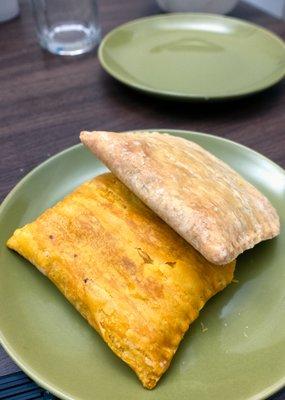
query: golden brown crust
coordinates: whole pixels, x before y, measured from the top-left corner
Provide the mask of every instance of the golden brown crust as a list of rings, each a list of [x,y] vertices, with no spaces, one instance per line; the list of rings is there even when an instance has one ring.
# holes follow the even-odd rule
[[[77,309],[99,333],[112,350],[127,363],[136,373],[146,388],[153,388],[161,376],[166,370],[186,330],[209,298],[222,289],[233,279],[234,263],[221,267],[209,263],[195,250],[148,208],[112,174],[104,174],[82,185],[52,208],[47,210],[35,221],[14,232],[7,245],[28,259],[53,282]]]
[[[279,233],[280,225],[277,213],[265,196],[227,165],[195,143],[182,138],[164,134],[143,132],[139,133],[124,133],[98,132],[81,132],[81,141],[86,145],[110,168],[113,173],[166,222],[209,260],[216,264],[224,264],[234,259],[242,252],[252,247],[260,241],[272,238]]]

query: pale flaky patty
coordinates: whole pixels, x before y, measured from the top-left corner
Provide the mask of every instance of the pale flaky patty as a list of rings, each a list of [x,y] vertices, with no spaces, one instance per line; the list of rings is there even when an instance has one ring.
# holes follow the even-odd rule
[[[225,163],[192,141],[166,134],[146,132],[125,133],[99,132],[81,132],[81,141],[90,148],[92,152],[106,164],[117,177],[166,222],[209,260],[216,264],[224,264],[233,260],[241,253],[263,240],[270,239],[278,234],[280,227],[278,215],[266,197]]]
[[[29,260],[56,285],[67,298],[98,332],[113,351],[134,370],[145,387],[153,388],[161,376],[166,370],[184,334],[207,300],[232,281],[235,262],[225,266],[217,266],[210,263],[148,208],[113,175],[109,173],[97,177],[81,186],[52,208],[47,210],[35,221],[17,230],[7,242],[8,247],[15,250]]]

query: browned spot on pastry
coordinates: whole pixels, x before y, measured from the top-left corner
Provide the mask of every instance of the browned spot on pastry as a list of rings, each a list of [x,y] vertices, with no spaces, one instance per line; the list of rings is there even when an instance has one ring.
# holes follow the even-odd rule
[[[136,271],[136,267],[135,263],[131,261],[128,257],[122,257],[122,263],[125,268],[132,273],[135,273]]]
[[[49,237],[51,240],[55,237],[53,235],[49,235]]]
[[[136,248],[136,251],[137,249],[139,255],[143,260],[146,263],[152,264],[153,262],[153,261],[147,252],[146,253],[143,249],[139,248]]]
[[[153,298],[162,298],[164,297],[163,288],[162,283],[161,285],[158,281],[149,278],[145,279],[139,284],[149,293],[147,294]]]
[[[164,263],[168,265],[170,265],[168,266],[174,267],[176,263],[177,262],[173,262],[169,261]]]
[[[86,283],[88,282],[88,278],[84,278],[83,280],[85,284]]]

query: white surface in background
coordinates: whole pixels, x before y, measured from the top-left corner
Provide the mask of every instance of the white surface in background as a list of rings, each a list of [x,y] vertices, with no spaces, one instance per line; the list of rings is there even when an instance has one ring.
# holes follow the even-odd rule
[[[249,3],[262,9],[280,18],[281,18],[285,19],[285,0],[246,0],[248,4]]]
[[[0,0],[0,22],[3,22],[11,19],[18,15],[19,11],[18,0]]]
[[[156,0],[162,10],[169,12],[202,12],[211,13],[224,14],[230,12],[234,7],[239,0]]]

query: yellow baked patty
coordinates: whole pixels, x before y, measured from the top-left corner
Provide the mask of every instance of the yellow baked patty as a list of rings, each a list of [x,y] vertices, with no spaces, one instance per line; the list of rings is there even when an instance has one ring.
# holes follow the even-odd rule
[[[48,209],[33,222],[15,231],[7,243],[8,247],[16,251],[26,258],[51,280],[89,323],[102,337],[112,350],[134,370],[146,388],[153,388],[167,368],[184,334],[207,300],[228,285],[233,277],[235,262],[222,266],[213,265],[208,261],[146,206],[123,184],[110,172],[83,184],[53,207]]]

